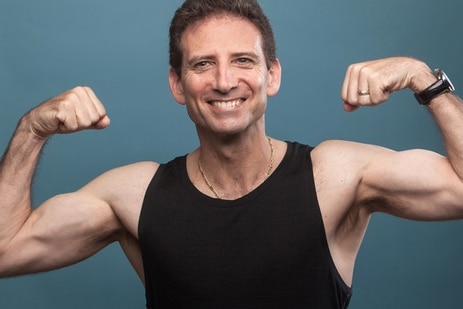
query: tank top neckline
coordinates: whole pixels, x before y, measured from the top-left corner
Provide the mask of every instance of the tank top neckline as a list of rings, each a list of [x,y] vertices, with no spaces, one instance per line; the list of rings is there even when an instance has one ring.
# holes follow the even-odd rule
[[[275,179],[279,179],[279,175],[284,171],[286,166],[288,165],[294,151],[295,146],[291,143],[286,141],[287,147],[285,154],[280,164],[276,166],[272,174],[253,190],[239,198],[232,200],[219,199],[207,195],[198,190],[194,185],[188,175],[186,167],[186,155],[179,158],[179,165],[181,173],[181,181],[183,182],[184,186],[192,195],[196,199],[201,200],[204,205],[219,208],[241,207],[246,205],[251,200],[257,196],[263,191],[268,189],[273,184]]]

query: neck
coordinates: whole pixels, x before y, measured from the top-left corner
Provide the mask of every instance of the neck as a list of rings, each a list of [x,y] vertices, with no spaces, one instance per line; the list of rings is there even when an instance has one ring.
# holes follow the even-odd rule
[[[198,175],[195,184],[203,193],[217,198],[226,199],[234,199],[242,196],[250,192],[263,182],[270,175],[274,169],[275,163],[275,153],[273,142],[269,137],[264,137],[246,145],[229,145],[227,144],[218,151],[214,151],[202,145],[191,157],[192,161],[196,160],[196,174]]]

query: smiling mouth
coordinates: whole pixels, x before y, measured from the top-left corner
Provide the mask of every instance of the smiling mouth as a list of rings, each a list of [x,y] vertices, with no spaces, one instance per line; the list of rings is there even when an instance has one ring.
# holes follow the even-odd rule
[[[208,103],[212,105],[213,106],[224,109],[231,109],[236,107],[240,105],[244,102],[244,99],[235,99],[237,100],[225,101],[209,101]]]

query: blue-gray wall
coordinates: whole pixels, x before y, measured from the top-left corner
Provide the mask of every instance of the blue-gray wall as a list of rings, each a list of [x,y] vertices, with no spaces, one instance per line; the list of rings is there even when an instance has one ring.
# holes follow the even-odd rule
[[[182,1],[64,0],[0,0],[0,148],[5,148],[19,117],[32,107],[46,99],[76,85],[90,85],[105,104],[113,122],[107,130],[54,137],[49,143],[41,162],[35,188],[34,201],[38,203],[55,194],[76,189],[107,169],[139,160],[154,160],[162,162],[193,149],[197,144],[194,128],[189,121],[183,107],[173,102],[167,86],[167,30],[170,17]],[[463,89],[463,46],[461,42],[461,14],[463,2],[455,0],[347,0],[262,0],[263,5],[273,23],[284,73],[283,84],[279,95],[270,101],[267,120],[268,134],[277,138],[315,144],[326,139],[336,138],[378,144],[399,150],[418,147],[443,152],[439,134],[425,110],[417,104],[409,91],[392,95],[388,104],[375,108],[367,108],[351,114],[343,112],[339,94],[346,67],[351,63],[385,56],[410,55],[423,59],[431,66],[445,69],[457,88]],[[358,259],[354,281],[354,295],[351,308],[454,308],[463,306],[463,236],[463,222],[427,223],[412,222],[375,214]],[[0,308],[144,308],[144,292],[141,284],[117,245],[112,245],[87,261],[69,268],[44,274],[0,280]]]

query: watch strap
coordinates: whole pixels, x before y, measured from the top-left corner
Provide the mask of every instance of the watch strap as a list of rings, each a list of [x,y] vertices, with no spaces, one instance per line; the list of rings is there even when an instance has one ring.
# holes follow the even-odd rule
[[[454,88],[453,86],[443,71],[439,69],[435,69],[433,73],[437,78],[438,80],[422,91],[414,94],[415,97],[419,103],[423,105],[428,105],[436,97],[444,93],[449,92],[453,92]]]

